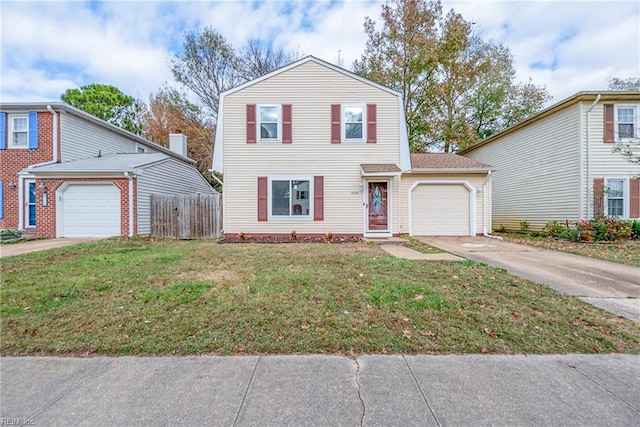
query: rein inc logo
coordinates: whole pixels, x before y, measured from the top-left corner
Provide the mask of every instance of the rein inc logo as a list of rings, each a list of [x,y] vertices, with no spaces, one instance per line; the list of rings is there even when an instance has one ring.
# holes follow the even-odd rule
[[[0,426],[28,426],[35,425],[35,421],[31,419],[25,418],[18,418],[2,417],[4,418],[0,418]]]

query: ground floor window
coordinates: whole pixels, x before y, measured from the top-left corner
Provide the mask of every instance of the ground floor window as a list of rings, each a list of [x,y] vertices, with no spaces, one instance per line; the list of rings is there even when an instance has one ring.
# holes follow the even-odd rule
[[[270,195],[271,215],[274,217],[309,217],[311,212],[310,199],[311,201],[311,181],[308,179],[274,179],[270,180]]]
[[[625,215],[624,209],[625,205],[625,179],[607,179],[605,185],[605,212],[607,216],[620,217],[624,217]]]

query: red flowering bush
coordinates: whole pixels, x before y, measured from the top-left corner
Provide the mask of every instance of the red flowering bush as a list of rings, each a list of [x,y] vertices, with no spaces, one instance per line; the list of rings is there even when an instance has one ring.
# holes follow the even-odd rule
[[[588,220],[581,220],[572,224],[567,219],[563,225],[556,221],[550,222],[546,224],[545,229],[546,233],[551,237],[575,241],[584,241],[588,242],[597,241],[609,241],[624,240],[634,238],[635,234],[632,222],[615,218],[600,215]]]

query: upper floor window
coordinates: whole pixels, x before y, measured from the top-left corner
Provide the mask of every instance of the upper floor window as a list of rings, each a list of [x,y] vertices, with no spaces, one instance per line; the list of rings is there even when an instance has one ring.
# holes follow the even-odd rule
[[[282,112],[281,105],[258,105],[258,128],[259,132],[258,139],[260,141],[264,141],[281,142]]]
[[[363,104],[342,104],[342,141],[347,142],[355,141],[356,142],[366,141],[366,106]]]
[[[9,147],[14,148],[28,148],[29,144],[28,131],[29,133],[28,120],[28,114],[21,115],[9,115]]]
[[[623,141],[638,138],[637,129],[637,107],[633,106],[617,106],[616,111],[616,124],[617,140]]]

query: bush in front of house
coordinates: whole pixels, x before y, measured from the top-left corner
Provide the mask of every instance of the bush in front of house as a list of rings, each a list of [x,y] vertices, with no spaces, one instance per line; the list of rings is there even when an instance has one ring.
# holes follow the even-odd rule
[[[640,238],[640,222],[624,220],[601,215],[587,220],[581,220],[571,224],[567,219],[563,224],[557,221],[553,221],[546,224],[544,229],[548,236],[577,242],[584,241],[589,242],[626,240]]]

